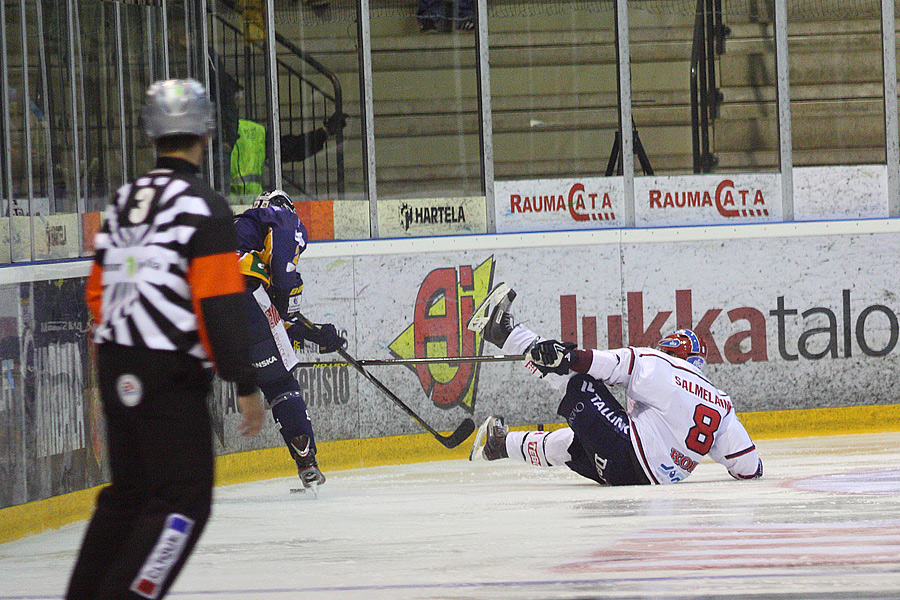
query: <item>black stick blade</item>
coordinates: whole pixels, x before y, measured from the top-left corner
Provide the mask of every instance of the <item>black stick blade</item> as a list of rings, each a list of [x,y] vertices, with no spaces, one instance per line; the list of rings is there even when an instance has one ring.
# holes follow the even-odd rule
[[[448,436],[435,436],[446,448],[455,448],[461,444],[475,431],[476,427],[474,422],[471,418],[467,418]]]

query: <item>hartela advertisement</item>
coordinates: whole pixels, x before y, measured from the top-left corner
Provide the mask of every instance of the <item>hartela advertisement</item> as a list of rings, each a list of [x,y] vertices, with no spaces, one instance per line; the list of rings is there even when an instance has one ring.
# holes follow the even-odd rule
[[[403,200],[380,200],[378,204],[378,213],[379,229],[383,237],[411,237],[482,233],[486,233],[486,214],[484,197],[440,198],[407,199]]]

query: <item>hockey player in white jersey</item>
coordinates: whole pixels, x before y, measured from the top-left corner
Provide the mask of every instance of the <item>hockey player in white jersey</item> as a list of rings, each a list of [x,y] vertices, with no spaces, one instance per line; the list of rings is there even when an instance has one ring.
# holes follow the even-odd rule
[[[756,479],[762,476],[763,467],[753,442],[735,414],[731,399],[704,376],[701,370],[706,358],[706,343],[691,330],[680,329],[664,337],[655,348],[631,347],[613,350],[582,350],[572,344],[542,338],[521,324],[516,325],[509,308],[516,295],[506,284],[499,284],[473,314],[466,326],[509,355],[526,354],[526,368],[565,393],[557,411],[570,426],[553,432],[535,431],[509,432],[501,416],[490,416],[478,430],[470,457],[491,460],[508,458],[538,466],[567,465],[570,469],[601,484],[616,485],[669,484],[687,479],[705,455],[722,464],[735,479]],[[628,405],[624,409],[605,385],[625,386]]]

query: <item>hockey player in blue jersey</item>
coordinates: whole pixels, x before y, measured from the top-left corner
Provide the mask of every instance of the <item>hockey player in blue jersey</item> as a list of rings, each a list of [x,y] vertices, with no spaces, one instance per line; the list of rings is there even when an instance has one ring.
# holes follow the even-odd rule
[[[315,489],[326,480],[317,465],[314,432],[298,382],[290,373],[299,362],[293,349],[307,341],[318,345],[320,353],[334,352],[347,343],[332,324],[320,325],[317,331],[310,330],[298,320],[303,282],[297,265],[300,254],[307,248],[307,230],[295,213],[293,202],[284,191],[275,190],[259,195],[250,208],[235,218],[240,268],[254,302],[248,302],[248,313],[251,361],[258,374],[258,384],[266,398],[281,434],[298,468],[298,474],[305,488]]]

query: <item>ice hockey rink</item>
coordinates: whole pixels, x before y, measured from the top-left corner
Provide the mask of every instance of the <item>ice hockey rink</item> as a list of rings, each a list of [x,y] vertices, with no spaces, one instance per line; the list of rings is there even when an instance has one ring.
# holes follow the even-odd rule
[[[539,469],[504,461],[489,463],[458,460],[333,472],[317,497],[289,492],[297,480],[284,478],[218,488],[211,523],[169,597],[183,600],[410,599],[554,599],[633,598],[825,599],[900,598],[900,433],[758,441],[765,466],[764,480],[736,482],[717,463],[703,462],[688,481],[672,486],[602,488],[564,469]],[[0,545],[0,600],[61,598],[85,524],[81,523]]]

